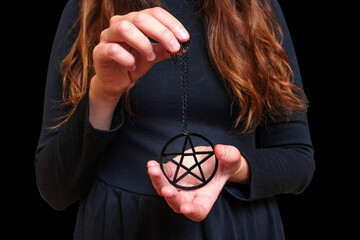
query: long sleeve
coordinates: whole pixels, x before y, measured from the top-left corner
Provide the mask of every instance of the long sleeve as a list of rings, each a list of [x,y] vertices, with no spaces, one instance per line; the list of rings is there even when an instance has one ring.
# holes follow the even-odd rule
[[[58,70],[60,62],[70,50],[75,38],[76,32],[76,28],[73,27],[78,15],[78,0],[70,0],[64,9],[54,41],[49,63],[45,95],[42,129],[35,156],[35,168],[38,187],[43,198],[55,209],[60,210],[79,200],[87,194],[95,179],[101,162],[102,156],[111,140],[121,126],[123,121],[122,110],[118,107],[115,112],[112,124],[112,129],[108,131],[101,131],[93,128],[89,121],[88,112],[88,92],[82,99],[68,122],[55,129],[48,128],[56,125],[61,117],[65,115],[67,109],[61,106],[62,87],[61,82],[61,76]]]
[[[302,113],[289,119],[289,121],[278,118],[266,124],[261,126],[256,130],[258,147],[255,149],[239,149],[248,161],[251,169],[251,187],[230,183],[225,187],[231,194],[240,199],[245,200],[254,200],[272,197],[279,194],[288,193],[301,193],[310,183],[314,173],[315,167],[313,156],[313,147],[311,142],[306,113]],[[294,73],[294,84],[302,89],[302,82],[300,72],[291,38],[285,20],[278,2],[275,0],[270,2],[272,5],[274,13],[277,18],[284,35],[284,39],[283,46],[288,56],[290,64]]]

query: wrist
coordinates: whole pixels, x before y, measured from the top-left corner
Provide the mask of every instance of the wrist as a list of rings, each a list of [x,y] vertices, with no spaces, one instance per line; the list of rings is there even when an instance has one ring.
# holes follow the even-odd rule
[[[89,91],[89,96],[93,103],[99,106],[100,107],[107,109],[114,109],[118,103],[125,89],[120,91],[114,92],[116,91],[109,91],[105,89],[107,89],[102,82],[95,76],[91,79]]]
[[[94,128],[102,130],[109,130],[112,122],[114,112],[117,105],[122,95],[112,95],[107,93],[101,89],[101,86],[94,76],[90,83],[89,94],[89,120]]]

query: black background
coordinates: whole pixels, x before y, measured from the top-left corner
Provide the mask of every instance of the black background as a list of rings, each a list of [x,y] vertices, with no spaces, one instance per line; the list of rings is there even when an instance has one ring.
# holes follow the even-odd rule
[[[315,150],[315,159],[317,167],[313,181],[306,191],[299,195],[284,195],[278,197],[285,233],[288,240],[303,239],[325,239],[329,237],[347,239],[346,235],[350,233],[350,216],[355,215],[355,208],[351,203],[353,189],[349,188],[351,182],[355,182],[351,173],[356,158],[349,150],[355,148],[355,139],[350,137],[355,134],[356,119],[352,112],[355,97],[349,93],[349,89],[356,89],[355,78],[347,74],[357,71],[351,67],[351,60],[344,53],[354,55],[348,47],[352,43],[346,39],[354,31],[348,28],[350,21],[340,6],[321,0],[308,2],[297,0],[279,0],[292,36],[302,75],[304,87],[310,103],[308,114],[311,134]],[[71,239],[76,217],[76,204],[61,212],[51,209],[41,198],[36,187],[33,160],[40,131],[47,66],[53,38],[66,0],[21,3],[17,6],[4,7],[4,9],[11,9],[10,16],[2,16],[3,33],[2,38],[2,51],[7,53],[5,63],[2,68],[2,85],[3,89],[2,100],[4,112],[2,119],[6,145],[3,145],[3,186],[2,201],[6,220],[5,230],[10,233],[10,240],[22,235],[36,239]],[[17,9],[16,14],[12,14],[13,9]]]

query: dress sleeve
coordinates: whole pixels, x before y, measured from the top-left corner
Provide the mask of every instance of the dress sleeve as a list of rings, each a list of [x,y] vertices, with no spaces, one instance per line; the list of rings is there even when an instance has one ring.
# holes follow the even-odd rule
[[[314,153],[309,131],[306,113],[302,113],[287,120],[278,118],[269,123],[262,125],[256,129],[256,132],[259,146],[255,149],[239,149],[243,156],[248,160],[251,171],[251,182],[250,186],[245,186],[233,183],[228,183],[225,188],[231,194],[241,200],[254,200],[272,197],[279,194],[288,193],[298,194],[302,192],[310,183],[314,173],[315,165],[313,155]],[[302,89],[302,82],[298,65],[294,49],[288,29],[281,9],[277,1],[270,1],[274,13],[282,29],[284,38],[283,47],[288,56],[291,67],[294,73],[294,84]]]
[[[54,209],[61,210],[84,197],[87,193],[95,180],[101,162],[102,156],[111,140],[123,123],[123,113],[120,105],[116,108],[112,122],[112,128],[108,131],[103,131],[95,129],[91,124],[89,120],[89,106],[88,93],[82,98],[73,114],[67,122],[59,127],[54,129],[49,127],[55,126],[59,123],[59,119],[66,114],[68,109],[61,106],[62,94],[62,84],[61,75],[59,72],[59,65],[62,60],[69,52],[73,44],[77,34],[76,23],[78,15],[78,0],[70,0],[64,8],[53,44],[52,50],[49,62],[46,85],[42,126],[41,132],[35,155],[35,169],[38,188],[43,198]]]

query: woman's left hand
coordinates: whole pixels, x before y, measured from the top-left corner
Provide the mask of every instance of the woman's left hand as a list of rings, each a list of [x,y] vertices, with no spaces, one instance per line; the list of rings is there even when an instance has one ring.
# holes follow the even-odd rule
[[[217,199],[224,186],[227,181],[234,181],[246,184],[250,179],[249,175],[250,175],[249,167],[246,159],[244,158],[236,147],[225,145],[216,145],[214,151],[219,163],[217,171],[212,180],[206,185],[201,188],[193,190],[179,190],[169,183],[161,170],[159,163],[155,161],[149,161],[147,165],[149,174],[153,185],[159,195],[163,196],[168,204],[176,213],[180,213],[194,221],[203,221],[209,213],[213,205]]]

